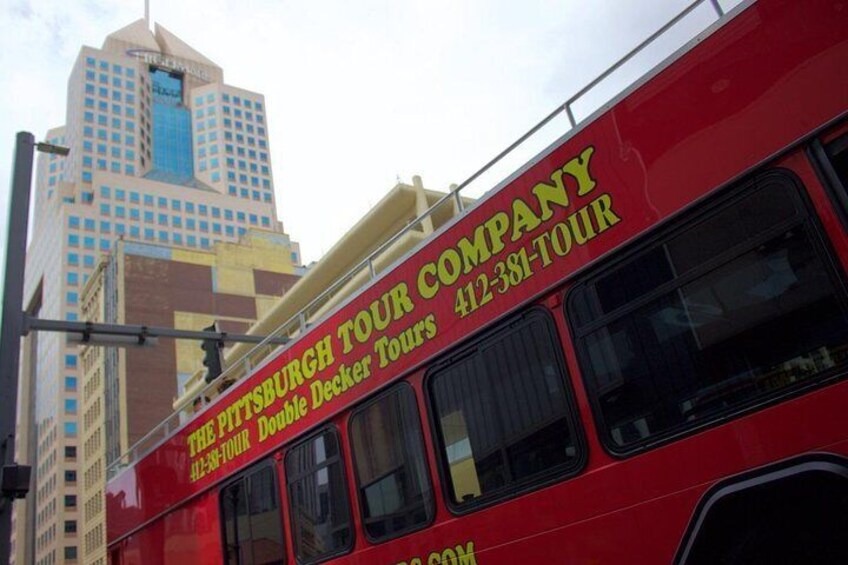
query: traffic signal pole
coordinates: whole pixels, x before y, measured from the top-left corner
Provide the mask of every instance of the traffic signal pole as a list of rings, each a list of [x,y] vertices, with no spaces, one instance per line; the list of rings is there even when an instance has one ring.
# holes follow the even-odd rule
[[[8,226],[5,265],[5,284],[2,305],[2,327],[0,331],[0,409],[0,461],[5,472],[14,462],[20,344],[24,320],[23,309],[24,271],[34,150],[36,146],[34,136],[27,132],[19,132],[16,138],[15,157],[9,205]],[[0,500],[0,563],[8,563],[10,559],[12,499],[4,493]]]

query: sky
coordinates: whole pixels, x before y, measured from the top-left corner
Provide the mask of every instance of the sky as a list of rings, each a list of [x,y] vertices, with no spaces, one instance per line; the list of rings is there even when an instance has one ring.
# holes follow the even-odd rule
[[[459,183],[685,7],[691,0],[357,0],[187,0],[173,1],[151,0],[150,17],[222,67],[226,83],[264,94],[279,218],[292,238],[300,243],[304,264],[317,260],[400,180],[408,183],[419,174],[426,188],[445,191],[451,183]],[[106,35],[144,16],[144,0],[3,0],[0,4],[0,218],[0,251],[4,256],[15,132],[25,130],[41,139],[49,128],[64,124],[68,76],[82,44],[100,47]],[[661,40],[574,105],[579,120],[715,20],[706,1]],[[480,196],[568,129],[564,117],[553,122],[517,154],[469,188],[468,196]],[[726,10],[740,0],[720,0]]]

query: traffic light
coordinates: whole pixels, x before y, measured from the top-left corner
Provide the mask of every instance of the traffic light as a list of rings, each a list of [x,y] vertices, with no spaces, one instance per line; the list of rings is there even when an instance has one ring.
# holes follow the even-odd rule
[[[207,373],[204,380],[208,383],[216,379],[222,372],[222,365],[221,344],[220,340],[212,338],[202,340],[201,347],[204,353],[203,364],[207,369]],[[203,331],[210,332],[220,333],[217,322],[203,329]]]

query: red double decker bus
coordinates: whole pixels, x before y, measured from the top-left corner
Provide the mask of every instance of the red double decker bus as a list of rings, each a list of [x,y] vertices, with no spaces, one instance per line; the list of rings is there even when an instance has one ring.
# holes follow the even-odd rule
[[[112,563],[341,563],[407,565],[541,563],[848,563],[848,287],[848,3],[841,0],[761,0],[741,5],[597,113],[573,129],[399,262],[275,353],[144,455],[113,469],[106,491],[109,556]]]

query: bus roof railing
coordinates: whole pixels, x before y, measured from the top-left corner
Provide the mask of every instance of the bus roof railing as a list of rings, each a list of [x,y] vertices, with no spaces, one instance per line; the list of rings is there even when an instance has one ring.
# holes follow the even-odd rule
[[[202,403],[211,394],[242,371],[246,374],[269,357],[271,353],[290,347],[314,325],[345,305],[348,301],[343,301],[330,311],[322,314],[321,319],[310,323],[310,317],[325,305],[355,277],[364,271],[371,283],[378,277],[374,260],[405,235],[415,229],[450,200],[460,215],[467,211],[461,192],[538,132],[555,118],[565,112],[571,132],[596,114],[592,113],[582,120],[576,120],[573,107],[576,103],[703,4],[709,5],[715,18],[690,38],[690,42],[706,30],[738,12],[754,0],[742,1],[732,10],[725,10],[718,0],[694,0],[662,26],[557,107],[540,121],[461,183],[455,186],[425,211],[373,250],[361,261],[334,282],[262,341],[229,366],[216,378],[197,391],[195,398]],[[128,450],[107,464],[107,480],[113,477],[124,468],[132,465],[158,446],[183,424],[183,413],[188,401],[137,441]],[[634,80],[621,87],[612,98],[619,96],[653,71],[664,66],[666,59]],[[275,343],[282,335],[291,338],[286,345],[280,346]]]

